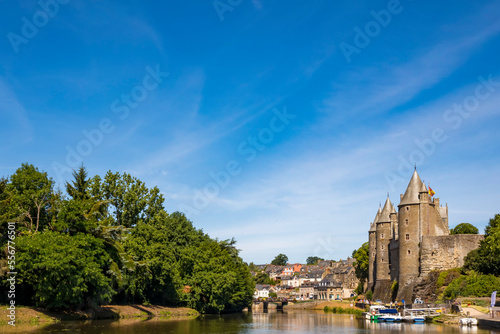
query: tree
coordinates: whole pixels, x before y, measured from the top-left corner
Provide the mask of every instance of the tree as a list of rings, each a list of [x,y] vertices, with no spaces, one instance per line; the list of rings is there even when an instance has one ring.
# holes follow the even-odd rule
[[[284,254],[281,254],[281,253],[277,255],[271,263],[272,265],[276,265],[283,266],[287,265],[288,261],[288,257]]]
[[[6,188],[9,198],[5,203],[9,205],[8,212],[5,218],[22,223],[25,227],[24,231],[31,233],[35,233],[45,226],[50,224],[50,205],[53,194],[53,180],[49,178],[46,172],[41,172],[31,164],[23,163],[21,167],[11,176]]]
[[[452,235],[459,234],[478,234],[478,230],[476,227],[469,223],[462,223],[460,224],[459,224],[454,228],[450,230],[450,234]]]
[[[318,264],[319,261],[324,261],[324,259],[316,256],[309,256],[306,260],[306,264],[309,265],[313,265]]]
[[[271,284],[272,282],[272,280],[267,273],[263,272],[260,272],[256,274],[254,278],[256,284]]]
[[[73,170],[72,174],[74,178],[73,183],[66,182],[66,190],[68,194],[71,198],[80,200],[84,200],[89,198],[89,181],[87,177],[88,175],[87,171],[83,165],[77,170],[79,171]]]
[[[114,292],[111,286],[111,280],[104,274],[109,267],[109,256],[106,252],[102,241],[91,236],[82,234],[71,236],[51,231],[47,231],[30,236],[22,236],[17,238],[16,267],[18,274],[17,280],[20,287],[18,290],[22,293],[19,303],[24,305],[34,301],[36,306],[51,309],[65,309],[79,306],[105,303],[110,301]]]
[[[468,253],[464,260],[464,269],[469,270],[473,270],[483,274],[491,274],[496,276],[500,276],[500,214],[496,214],[489,222],[485,229],[485,238],[480,243],[479,248]]]
[[[194,308],[203,313],[218,313],[234,311],[240,311],[251,304],[253,295],[254,283],[248,267],[239,256],[236,248],[234,239],[220,241],[211,239],[200,230],[195,229],[190,221],[181,213],[176,212],[170,215],[161,210],[149,223],[140,222],[131,231],[131,236],[124,241],[126,251],[130,256],[145,263],[143,270],[147,275],[136,275],[131,278],[133,289],[123,292],[129,300],[134,296],[141,296],[139,302],[147,302],[165,305],[186,305]]]
[[[360,285],[363,286],[365,281],[368,277],[369,255],[369,243],[365,241],[360,248],[354,251],[352,255],[355,260],[354,265],[356,277],[360,280]]]

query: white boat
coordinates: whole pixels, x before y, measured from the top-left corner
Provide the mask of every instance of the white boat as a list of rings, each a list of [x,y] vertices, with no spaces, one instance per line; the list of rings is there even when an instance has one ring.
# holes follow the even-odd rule
[[[477,320],[476,318],[470,317],[464,317],[466,318],[461,318],[459,321],[459,325],[462,326],[477,326],[478,321]]]
[[[403,321],[408,322],[413,322],[418,323],[425,322],[425,317],[423,316],[408,315],[410,316],[405,316],[403,317]]]
[[[370,320],[374,320],[374,317],[379,315],[379,310],[382,310],[386,308],[382,305],[371,305],[368,312],[363,312],[362,315],[365,319]]]
[[[392,322],[400,322],[404,319],[398,314],[382,314],[384,315],[379,315],[378,319],[379,321]]]

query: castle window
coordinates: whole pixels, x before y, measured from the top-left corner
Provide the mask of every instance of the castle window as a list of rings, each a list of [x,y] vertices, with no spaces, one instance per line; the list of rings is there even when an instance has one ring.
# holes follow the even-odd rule
[[[409,222],[409,220],[407,219],[405,219],[405,225],[408,226]]]
[[[406,211],[409,211],[410,207],[408,205],[406,208]]]
[[[381,249],[384,250],[384,245],[381,245]]]
[[[405,237],[406,240],[410,240],[410,235],[408,234],[406,234]]]
[[[381,258],[381,262],[384,262],[384,260],[385,259]]]
[[[373,252],[372,256],[375,257],[375,252]]]
[[[385,235],[384,233],[381,233],[381,239],[384,239]]]
[[[408,255],[411,255],[411,251],[409,249],[407,252]]]

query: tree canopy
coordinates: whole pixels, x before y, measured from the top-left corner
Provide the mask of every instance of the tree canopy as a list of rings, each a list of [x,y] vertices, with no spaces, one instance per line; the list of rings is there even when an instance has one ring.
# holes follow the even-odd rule
[[[140,180],[126,173],[107,172],[103,179],[97,175],[90,178],[84,166],[73,172],[73,179],[65,183],[67,195],[54,190],[54,182],[43,172],[29,164],[23,164],[11,177],[0,179],[0,226],[3,233],[8,222],[16,222],[16,263],[18,288],[15,303],[54,309],[78,308],[109,303],[151,303],[169,306],[185,306],[192,307],[203,313],[217,313],[239,311],[251,304],[255,284],[248,267],[241,259],[234,240],[214,240],[197,228],[181,212],[167,213],[163,205],[164,198],[157,187],[149,188]],[[0,257],[1,271],[6,271],[6,250]],[[0,298],[0,302],[6,302],[4,293]],[[3,280],[0,285],[4,289],[7,283]],[[2,238],[2,249],[7,247]]]
[[[463,223],[459,224],[454,228],[450,230],[450,234],[452,235],[459,234],[478,234],[479,232],[477,228],[471,224],[469,223]]]
[[[281,253],[277,255],[271,263],[272,265],[276,265],[283,266],[287,265],[288,261],[288,257],[284,254],[281,254]]]
[[[500,214],[496,214],[489,222],[485,229],[485,238],[481,242],[479,248],[468,253],[464,260],[464,269],[469,270],[473,270],[483,274],[491,274],[496,276],[500,276]]]
[[[369,242],[364,242],[361,247],[353,251],[352,255],[355,260],[354,265],[356,277],[360,280],[359,286],[362,288],[357,290],[360,294],[364,284],[368,277],[369,255]]]

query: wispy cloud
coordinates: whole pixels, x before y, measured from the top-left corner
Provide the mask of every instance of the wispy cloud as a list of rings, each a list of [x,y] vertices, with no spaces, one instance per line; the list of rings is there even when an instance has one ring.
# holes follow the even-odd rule
[[[383,113],[410,100],[426,89],[430,88],[448,76],[461,66],[474,52],[480,46],[489,39],[497,35],[500,31],[500,19],[491,17],[491,14],[487,20],[482,13],[473,17],[474,24],[469,24],[470,30],[463,31],[459,28],[462,22],[458,23],[453,31],[460,31],[463,35],[455,35],[452,39],[441,42],[427,50],[415,51],[418,55],[407,63],[401,64],[390,64],[382,63],[362,68],[351,74],[342,82],[337,82],[333,85],[334,89],[330,97],[324,100],[323,111],[329,113],[341,110],[347,110],[348,112],[341,114],[337,112],[335,118],[339,116],[348,117],[361,113],[365,116]]]
[[[2,77],[0,79],[0,104],[0,115],[2,115],[3,122],[2,131],[5,136],[3,139],[4,143],[22,142],[26,143],[31,142],[34,138],[33,128],[25,108],[19,100],[15,93]],[[14,140],[11,138],[17,138]]]

